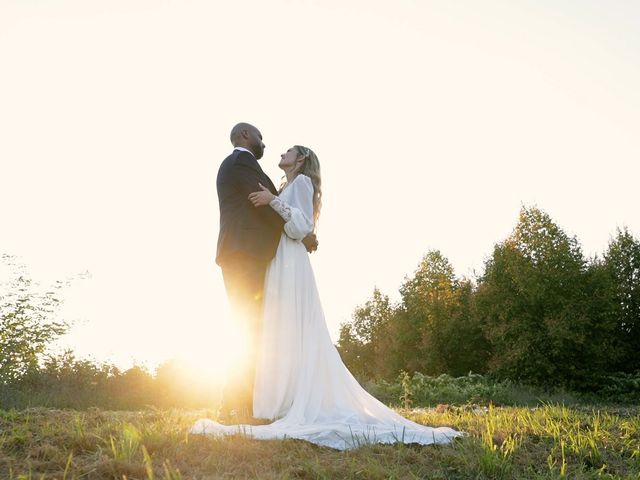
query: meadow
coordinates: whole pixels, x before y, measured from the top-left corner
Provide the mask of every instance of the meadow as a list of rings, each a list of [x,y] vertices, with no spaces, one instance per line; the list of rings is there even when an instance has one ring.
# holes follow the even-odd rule
[[[375,288],[373,298],[355,310],[352,320],[342,325],[337,348],[346,366],[370,393],[411,420],[431,426],[449,426],[469,434],[448,446],[364,445],[354,450],[341,452],[297,440],[256,441],[244,435],[219,439],[188,434],[189,427],[200,417],[216,418],[221,389],[177,361],[166,361],[152,374],[138,365],[123,371],[112,365],[77,359],[71,351],[60,355],[43,355],[49,343],[68,328],[63,322],[51,321],[60,302],[54,290],[31,291],[31,280],[17,267],[2,299],[0,315],[0,480],[64,479],[115,480],[254,478],[374,479],[379,478],[490,479],[621,478],[640,479],[640,287],[640,239],[620,229],[602,257],[586,258],[576,238],[568,236],[541,210],[523,207],[514,232],[495,247],[482,276],[474,281],[456,276],[449,261],[438,251],[430,251],[400,289],[401,301],[396,304]],[[257,421],[236,416],[219,419],[223,423],[253,423]]]
[[[294,478],[333,479],[337,478],[374,479],[390,478],[479,479],[640,478],[640,407],[606,402],[594,404],[565,392],[548,393],[513,387],[511,397],[504,385],[491,388],[487,381],[441,381],[441,397],[469,394],[478,401],[435,405],[423,397],[418,386],[425,383],[424,378],[414,378],[403,384],[366,385],[373,392],[388,399],[398,412],[416,422],[436,426],[450,426],[469,433],[449,446],[423,446],[399,443],[392,445],[363,445],[358,449],[341,452],[298,440],[258,441],[241,434],[220,439],[188,434],[188,429],[195,420],[202,417],[217,418],[215,409],[160,408],[149,405],[135,410],[111,410],[93,407],[80,409],[39,407],[0,410],[0,478],[9,480],[38,479],[141,479]],[[496,405],[481,392],[503,398],[502,405]],[[258,420],[235,418],[232,422],[258,424]]]

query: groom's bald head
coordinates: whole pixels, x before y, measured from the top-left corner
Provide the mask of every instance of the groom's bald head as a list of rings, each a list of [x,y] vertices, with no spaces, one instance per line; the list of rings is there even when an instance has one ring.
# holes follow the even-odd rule
[[[230,135],[230,140],[233,146],[246,148],[252,152],[257,159],[261,158],[263,154],[265,146],[262,140],[262,136],[259,130],[254,126],[248,123],[242,122],[235,125],[232,129]]]
[[[232,129],[230,135],[230,140],[234,147],[237,146],[238,141],[241,137],[243,131],[248,132],[252,130],[254,131],[258,129],[249,123],[242,122],[235,125]]]

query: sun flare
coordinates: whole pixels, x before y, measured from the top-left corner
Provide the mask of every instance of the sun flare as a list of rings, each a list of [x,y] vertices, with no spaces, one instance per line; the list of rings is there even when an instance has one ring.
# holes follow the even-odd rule
[[[248,335],[232,321],[226,319],[210,325],[207,331],[202,332],[191,343],[186,345],[180,355],[180,359],[183,360],[187,373],[201,379],[202,382],[220,384],[224,383],[229,375],[233,375],[234,370],[243,365],[247,361],[248,347]]]

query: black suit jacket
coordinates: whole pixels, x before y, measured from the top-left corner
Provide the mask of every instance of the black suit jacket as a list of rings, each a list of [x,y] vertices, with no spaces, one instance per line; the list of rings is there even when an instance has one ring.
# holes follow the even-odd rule
[[[216,263],[221,266],[225,261],[240,255],[254,257],[258,260],[269,261],[274,257],[284,225],[284,219],[269,206],[254,207],[248,199],[250,192],[260,191],[259,182],[277,196],[277,190],[269,178],[263,171],[252,154],[239,150],[235,150],[221,164],[217,177],[217,189],[220,212],[220,228],[217,247]]]

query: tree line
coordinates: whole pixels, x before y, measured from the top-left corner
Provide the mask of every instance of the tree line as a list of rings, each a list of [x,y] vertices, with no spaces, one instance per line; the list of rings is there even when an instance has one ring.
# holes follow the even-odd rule
[[[506,239],[496,244],[480,275],[475,278],[458,277],[448,259],[439,251],[428,251],[411,276],[406,277],[400,289],[400,301],[393,303],[377,288],[370,299],[356,308],[350,321],[341,325],[337,347],[348,368],[368,385],[390,385],[392,398],[399,379],[411,377],[424,383],[427,376],[469,377],[463,383],[481,381],[468,372],[483,374],[488,386],[494,380],[544,387],[559,387],[603,394],[614,399],[623,394],[636,399],[640,390],[640,243],[626,228],[617,230],[603,255],[586,258],[577,239],[566,234],[544,211],[534,207],[522,207],[517,225]],[[12,275],[0,287],[0,408],[30,404],[87,405],[101,397],[102,404],[117,408],[142,404],[173,404],[206,405],[218,394],[217,386],[199,384],[178,361],[167,361],[153,375],[138,366],[123,372],[112,366],[76,359],[70,351],[58,356],[47,354],[48,346],[71,326],[58,315],[62,291],[73,279],[58,281],[44,289],[31,279],[25,267],[13,256],[5,254],[1,259]]]
[[[485,261],[483,273],[474,279],[456,277],[451,262],[438,250],[427,252],[411,277],[406,277],[400,289],[400,301],[394,304],[376,288],[371,298],[355,309],[351,321],[341,324],[337,347],[346,365],[356,376],[373,380],[394,380],[400,372],[459,376],[474,372],[533,385],[565,387],[580,390],[597,390],[603,378],[616,373],[640,373],[640,241],[625,228],[617,230],[603,255],[586,258],[577,239],[564,232],[547,213],[536,207],[522,207],[515,229],[505,240],[496,244],[491,255]]]

